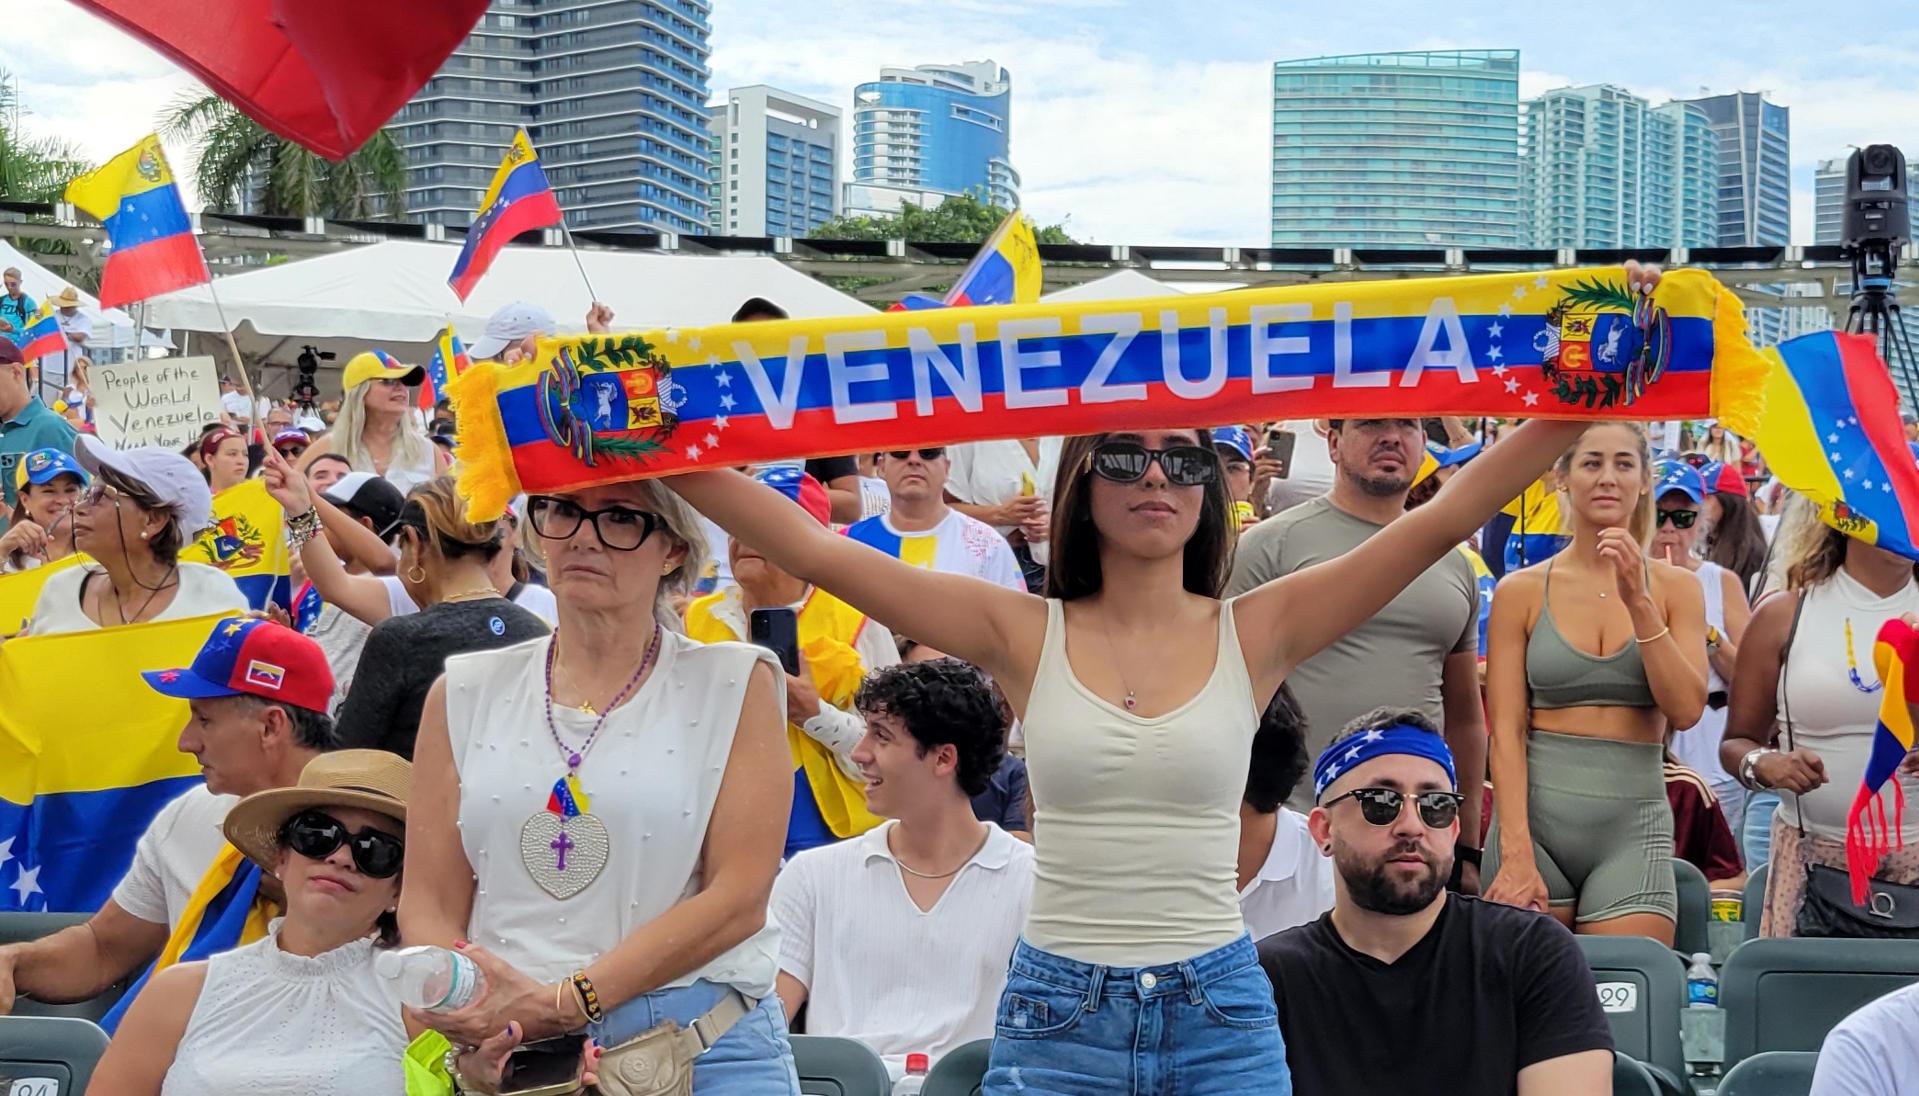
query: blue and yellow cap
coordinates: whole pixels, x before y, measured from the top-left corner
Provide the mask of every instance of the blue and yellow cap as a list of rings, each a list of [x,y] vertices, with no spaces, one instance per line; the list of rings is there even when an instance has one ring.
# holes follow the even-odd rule
[[[28,485],[44,485],[63,474],[75,475],[83,486],[88,483],[89,477],[71,454],[56,448],[42,448],[30,452],[18,463],[16,475],[16,488],[22,488]]]

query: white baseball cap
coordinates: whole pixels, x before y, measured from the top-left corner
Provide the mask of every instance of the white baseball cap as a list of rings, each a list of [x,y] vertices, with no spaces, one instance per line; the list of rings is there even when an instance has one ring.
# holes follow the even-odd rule
[[[97,476],[103,468],[144,486],[179,522],[184,540],[190,541],[212,524],[212,493],[202,473],[185,457],[174,451],[153,447],[139,447],[118,451],[91,434],[76,435],[74,455],[84,469]]]
[[[558,325],[551,313],[541,306],[524,301],[514,301],[498,309],[488,318],[483,337],[468,345],[469,356],[475,360],[497,357],[509,344],[518,342],[529,336],[539,334],[551,336],[557,334]]]

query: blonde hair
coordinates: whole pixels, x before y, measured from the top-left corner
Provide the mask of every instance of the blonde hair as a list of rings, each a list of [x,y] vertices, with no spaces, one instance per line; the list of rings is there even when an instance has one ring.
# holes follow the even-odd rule
[[[1578,440],[1559,457],[1554,466],[1560,478],[1560,488],[1564,490],[1564,481],[1570,470],[1572,460],[1585,436],[1595,429],[1603,427],[1621,427],[1627,429],[1634,437],[1642,471],[1642,490],[1626,527],[1635,540],[1643,547],[1650,539],[1654,526],[1655,500],[1652,493],[1651,472],[1651,450],[1648,436],[1643,425],[1638,422],[1607,420],[1591,423],[1581,434]],[[1562,516],[1562,524],[1569,530],[1571,526],[1569,506]]]
[[[356,471],[378,472],[364,442],[368,418],[364,403],[372,385],[369,381],[344,392],[338,413],[331,430],[331,450],[347,458]],[[432,467],[433,446],[423,431],[415,423],[409,409],[399,415],[394,430],[388,468]]]
[[[654,615],[662,628],[684,634],[684,622],[679,607],[689,599],[694,586],[710,555],[710,548],[697,512],[677,494],[657,479],[628,481],[642,493],[641,504],[660,518],[663,531],[686,549],[679,564],[660,578],[653,605]],[[523,527],[522,543],[529,545],[540,539],[528,521]]]
[[[416,509],[430,536],[422,537],[423,547],[439,558],[447,559],[476,554],[489,561],[502,547],[503,535],[499,521],[472,523],[465,518],[465,502],[458,496],[453,477],[441,476],[421,484],[408,493],[401,517],[402,524],[419,530],[408,519]]]

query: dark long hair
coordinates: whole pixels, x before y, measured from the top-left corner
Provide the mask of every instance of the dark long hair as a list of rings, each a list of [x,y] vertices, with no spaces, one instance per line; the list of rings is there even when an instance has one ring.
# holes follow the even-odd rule
[[[1063,443],[1055,486],[1050,534],[1052,548],[1044,591],[1045,597],[1072,600],[1100,592],[1103,582],[1099,551],[1099,535],[1092,518],[1090,505],[1091,451],[1110,434],[1073,436]],[[1235,541],[1232,502],[1222,466],[1204,492],[1197,528],[1184,547],[1183,587],[1189,592],[1218,599],[1231,573]],[[1220,463],[1208,428],[1195,429],[1198,445]]]
[[[1732,572],[1738,577],[1742,589],[1750,591],[1752,578],[1766,566],[1767,541],[1755,510],[1747,497],[1729,492],[1716,491],[1712,495],[1720,503],[1721,517],[1711,531],[1706,554],[1708,560]]]

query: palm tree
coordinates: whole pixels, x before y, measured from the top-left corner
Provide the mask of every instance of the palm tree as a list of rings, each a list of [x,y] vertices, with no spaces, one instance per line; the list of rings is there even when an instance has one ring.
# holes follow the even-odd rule
[[[60,200],[68,182],[94,167],[71,143],[52,138],[34,138],[26,135],[18,122],[21,110],[14,82],[5,69],[0,69],[0,200],[43,203]]]
[[[334,219],[363,219],[382,214],[394,218],[404,213],[407,174],[404,154],[388,130],[381,130],[358,150],[342,161],[329,160],[270,131],[215,95],[184,93],[161,115],[160,134],[192,143],[196,153],[194,175],[199,193],[209,211],[238,211],[255,186],[259,186],[260,213],[281,216],[316,216]]]

